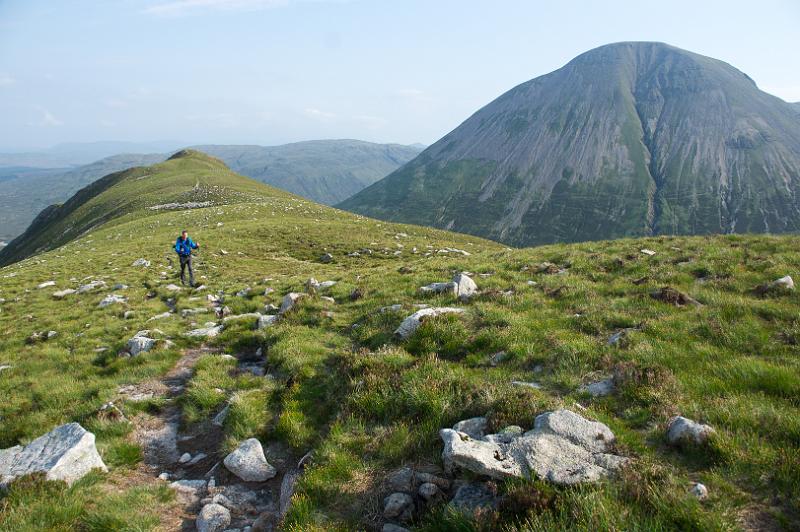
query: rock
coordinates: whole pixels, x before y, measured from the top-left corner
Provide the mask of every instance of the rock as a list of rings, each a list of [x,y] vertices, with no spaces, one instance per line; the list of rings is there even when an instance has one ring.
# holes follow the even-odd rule
[[[682,307],[688,305],[692,305],[696,307],[701,307],[702,304],[690,296],[670,287],[664,287],[651,293],[652,298],[675,306]]]
[[[415,486],[414,479],[415,475],[413,470],[408,467],[403,467],[392,472],[387,476],[386,481],[388,489],[394,492],[412,492]]]
[[[231,522],[231,516],[229,510],[223,506],[218,504],[212,503],[204,506],[198,515],[196,525],[198,532],[221,532],[225,530]]]
[[[149,338],[147,335],[150,331],[141,331],[128,341],[126,345],[126,350],[132,356],[136,356],[144,352],[149,352],[157,343],[157,339]]]
[[[646,255],[650,256],[654,256],[656,253],[655,251],[645,248],[643,249],[641,249],[640,252]]]
[[[261,315],[257,321],[256,328],[259,330],[263,329],[275,324],[279,321],[279,317],[275,315]]]
[[[484,441],[499,443],[510,443],[514,439],[523,436],[524,431],[521,427],[514,425],[503,428],[500,432],[494,434],[490,434],[483,437]]]
[[[282,315],[291,310],[295,307],[297,301],[305,295],[301,293],[291,292],[285,295],[280,306],[278,313]]]
[[[431,293],[440,294],[451,293],[456,294],[458,287],[455,282],[435,282],[420,288],[420,291],[424,293]]]
[[[199,498],[205,495],[207,485],[206,481],[201,479],[195,480],[185,480],[178,480],[170,483],[169,487],[174,490],[189,497]]]
[[[774,287],[783,288],[783,289],[792,290],[794,289],[794,284],[793,280],[791,276],[788,275],[776,280],[772,283]]]
[[[178,461],[179,464],[183,464],[188,463],[191,459],[192,457],[190,453],[187,452],[182,454]]]
[[[383,517],[390,519],[397,519],[401,521],[408,521],[413,517],[414,507],[414,502],[412,497],[408,494],[400,492],[396,492],[391,494],[384,499],[384,506]]]
[[[65,289],[63,290],[54,292],[52,295],[53,298],[58,299],[62,299],[65,297],[76,293],[76,290],[72,289]]]
[[[698,423],[690,419],[680,416],[675,416],[668,421],[667,430],[667,440],[671,445],[692,444],[701,445],[707,442],[709,438],[715,433],[714,429],[708,425]]]
[[[260,497],[259,493],[253,491],[242,485],[236,484],[217,488],[212,491],[215,493],[211,502],[223,505],[234,514],[240,514],[257,513],[257,509]]]
[[[184,336],[191,337],[201,337],[210,338],[218,336],[224,328],[224,324],[217,325],[212,322],[210,324],[206,324],[206,326],[202,328],[195,329],[184,334]]]
[[[100,308],[104,308],[113,304],[122,304],[126,302],[126,298],[123,297],[116,294],[109,294],[103,300],[102,299],[98,305]]]
[[[520,436],[508,438],[507,443],[496,437],[476,440],[463,433],[449,429],[441,429],[440,435],[444,442],[443,460],[448,473],[456,466],[497,479],[512,477],[530,478],[534,475],[558,484],[570,484],[595,481],[605,477],[626,463],[627,459],[609,453],[615,441],[614,435],[606,425],[586,419],[568,410],[559,410],[537,416],[532,430]]]
[[[159,314],[152,317],[148,319],[148,321],[152,321],[164,319],[168,318],[172,316],[172,313],[168,312],[164,312],[164,313]]]
[[[181,291],[183,289],[182,288],[172,283],[165,286],[166,291],[167,290],[173,292]]]
[[[694,496],[699,500],[705,500],[708,496],[708,489],[704,484],[700,483],[694,483],[690,492]]]
[[[541,384],[531,381],[517,381],[515,380],[510,382],[512,385],[530,388],[539,390],[543,388],[542,387]]]
[[[444,497],[444,495],[439,487],[435,484],[426,482],[421,484],[418,490],[418,494],[427,502],[432,504],[437,502]]]
[[[582,386],[579,391],[587,393],[593,397],[601,397],[609,395],[614,392],[615,387],[613,378],[611,377]]]
[[[277,472],[275,468],[268,463],[265,457],[261,443],[256,438],[251,438],[242,442],[237,449],[228,455],[223,462],[227,469],[243,480],[249,482],[260,482],[268,480],[276,476]]]
[[[9,370],[13,368],[13,366],[9,365],[0,365],[0,373],[1,373],[5,370]]]
[[[489,366],[495,367],[499,364],[507,359],[508,355],[506,351],[499,351],[499,352],[492,354],[489,359]]]
[[[493,509],[497,507],[498,499],[496,492],[489,483],[468,483],[459,487],[448,506],[453,509],[460,512],[472,514],[480,510]]]
[[[4,486],[20,476],[38,472],[45,473],[47,480],[62,480],[70,485],[95,468],[108,471],[95,446],[95,435],[85,430],[80,424],[74,422],[63,425],[36,439],[26,446],[17,446],[0,451],[0,487]]]
[[[464,312],[464,309],[452,307],[434,307],[432,308],[426,308],[419,310],[404,320],[399,327],[395,330],[394,335],[402,339],[406,339],[412,335],[425,319],[445,314],[452,313],[459,314]]]
[[[40,283],[37,287],[38,289],[42,289],[54,286],[56,285],[56,282],[52,280]]]
[[[237,292],[236,295],[238,297],[245,297],[249,296],[251,291],[251,287],[248,286]]]
[[[132,266],[135,267],[146,267],[144,268],[150,267],[151,263],[147,260],[143,258],[140,258],[134,261],[133,260]]]
[[[228,316],[223,319],[223,323],[227,323],[231,321],[246,319],[252,319],[256,320],[256,324],[262,316],[259,312],[255,312],[253,313],[248,313]]]
[[[319,288],[320,284],[316,279],[312,277],[307,280],[305,284],[306,292],[310,294],[314,293]]]
[[[448,490],[450,487],[450,482],[448,479],[442,478],[433,474],[425,472],[417,471],[415,474],[415,482],[422,483],[430,483],[434,484],[443,490]]]
[[[121,290],[125,290],[129,288],[128,285],[126,285],[122,283],[116,283],[112,288],[112,290],[116,291]]]
[[[486,417],[476,417],[460,421],[453,426],[453,430],[464,433],[475,439],[481,439],[485,434],[488,422]]]
[[[161,472],[158,476],[159,479],[164,481],[168,481],[170,477],[169,473],[167,472]]]
[[[226,405],[212,420],[212,424],[219,427],[223,426],[224,422],[228,415],[230,410],[230,406]]]
[[[326,264],[331,263],[333,260],[333,255],[329,253],[326,253],[321,256],[319,260],[323,263]]]
[[[129,310],[127,311],[125,311],[123,315],[123,319],[132,319],[137,314],[133,311]]]
[[[207,313],[209,312],[209,309],[204,307],[198,307],[200,308],[183,309],[181,312],[181,316],[185,318],[186,317],[193,315]],[[170,313],[165,313],[168,315]]]
[[[81,294],[95,290],[106,286],[105,282],[101,280],[96,280],[81,286],[77,290],[77,294]]]
[[[464,273],[459,273],[454,276],[453,281],[456,285],[455,295],[462,300],[466,300],[476,294],[478,290],[476,283],[467,275]]]

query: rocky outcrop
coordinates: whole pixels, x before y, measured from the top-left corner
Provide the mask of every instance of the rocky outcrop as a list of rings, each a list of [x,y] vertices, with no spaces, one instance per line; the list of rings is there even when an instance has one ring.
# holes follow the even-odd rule
[[[95,436],[77,423],[67,423],[36,439],[26,446],[18,446],[0,451],[0,486],[4,486],[20,476],[39,472],[45,473],[47,480],[62,480],[70,484],[81,478],[93,469],[108,471],[95,446]]]
[[[613,454],[614,435],[605,424],[588,420],[570,410],[559,410],[537,416],[532,430],[520,435],[514,431],[496,435],[488,435],[477,439],[455,429],[441,429],[440,435],[444,443],[443,460],[448,471],[452,471],[457,467],[497,479],[513,477],[540,478],[559,484],[572,484],[596,481],[608,476],[626,463],[627,459]]]

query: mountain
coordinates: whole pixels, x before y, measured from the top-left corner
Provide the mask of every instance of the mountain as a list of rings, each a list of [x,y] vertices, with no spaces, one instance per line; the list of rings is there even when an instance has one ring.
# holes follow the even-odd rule
[[[798,113],[800,113],[800,102],[795,102],[791,104]]]
[[[338,205],[344,209],[383,219],[442,227],[518,245],[591,240],[655,234],[682,234],[790,232],[800,230],[800,118],[789,104],[760,90],[750,77],[726,63],[660,43],[628,42],[603,46],[580,55],[560,69],[517,86],[490,103],[402,168]]]
[[[186,142],[169,141],[135,142],[113,141],[99,141],[97,142],[74,142],[62,143],[40,151],[21,153],[0,153],[0,167],[15,166],[23,166],[50,169],[85,165],[101,159],[121,154],[142,153],[161,153],[172,152],[186,146]]]
[[[83,187],[103,176],[136,166],[153,164],[164,160],[167,156],[159,154],[123,154],[113,156],[76,168],[60,168],[52,169],[16,167],[0,167],[0,240],[9,240],[22,233],[38,213],[50,205],[64,201]]]
[[[221,159],[235,171],[263,182],[325,204],[337,203],[387,175],[418,154],[421,149],[394,144],[377,144],[353,140],[319,140],[270,147],[252,146],[205,145],[195,147]],[[19,167],[0,168],[0,240],[9,240],[21,234],[38,213],[49,205],[63,202],[78,190],[105,175],[136,166],[146,166],[165,160],[169,155],[161,153],[114,155],[81,167],[66,169],[50,169]],[[109,149],[117,144],[102,145]]]
[[[86,188],[40,219],[28,236],[43,251],[0,270],[0,531],[269,529],[303,531],[390,530],[395,522],[420,530],[778,530],[798,521],[800,463],[797,459],[799,382],[798,357],[800,299],[784,277],[800,265],[800,236],[657,237],[514,249],[478,238],[430,228],[382,222],[317,204],[231,172],[219,159],[186,150],[164,162],[113,174]],[[172,245],[184,227],[201,246],[193,262],[199,287],[181,286]],[[669,437],[692,425],[676,413],[702,423],[698,443]],[[50,471],[11,480],[33,464]],[[447,283],[457,275],[463,298]],[[221,526],[202,526],[211,513]],[[105,467],[82,475],[100,459]]]
[[[384,177],[418,155],[421,149],[417,147],[394,144],[378,144],[355,140],[319,140],[294,143],[278,146],[248,146],[202,145],[192,147],[223,160],[234,171],[323,204],[334,204],[342,201]]]

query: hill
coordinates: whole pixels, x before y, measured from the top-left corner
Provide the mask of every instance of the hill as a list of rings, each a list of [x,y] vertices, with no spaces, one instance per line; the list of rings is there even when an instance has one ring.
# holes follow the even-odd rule
[[[800,229],[800,119],[789,104],[760,90],[747,75],[723,62],[660,43],[625,43],[611,44],[584,53],[560,69],[517,86],[485,106],[407,165],[340,204],[341,208],[379,218],[452,229],[517,245],[565,242],[657,234],[765,233],[793,232]]]
[[[219,158],[235,171],[263,182],[325,204],[337,203],[387,175],[418,154],[421,148],[390,144],[377,144],[353,140],[322,140],[267,147],[255,146],[208,145],[194,147]],[[0,240],[10,240],[21,234],[41,211],[50,205],[64,202],[77,191],[103,176],[133,167],[150,165],[165,160],[169,155],[161,153],[115,155],[75,168],[52,169],[21,167],[0,167]],[[97,149],[111,149],[116,143],[100,144]]]
[[[0,167],[0,235],[0,240],[10,240],[21,234],[39,213],[50,205],[63,202],[82,188],[103,176],[133,167],[153,164],[164,160],[167,156],[158,154],[123,154],[108,157],[76,168],[64,168]]]
[[[161,530],[192,529],[204,496],[230,511],[231,527],[280,525],[285,530],[378,530],[389,522],[420,530],[560,530],[569,529],[706,530],[791,528],[799,512],[798,293],[770,282],[798,269],[798,237],[658,237],[513,250],[481,239],[428,228],[380,222],[325,207],[234,174],[212,157],[187,151],[161,164],[115,174],[74,197],[42,230],[59,240],[66,229],[73,240],[0,270],[0,448],[23,445],[65,423],[76,422],[96,436],[96,449],[109,471],[93,471],[69,486],[37,475],[6,481],[7,457],[21,450],[0,451],[0,518],[0,530]],[[200,288],[178,287],[176,263],[167,250],[184,226],[202,246],[195,262]],[[266,480],[242,482],[235,462],[224,458],[254,437],[274,472],[262,464]],[[669,443],[666,423],[676,413],[711,425],[715,432],[703,443]],[[469,298],[419,289],[466,271],[477,285]],[[441,430],[466,419],[455,469],[446,468]],[[461,309],[425,320],[403,337],[394,332],[423,305]],[[214,206],[153,210],[154,202],[186,200],[182,194],[197,186]],[[513,441],[537,447],[523,476]],[[609,477],[579,486],[563,485],[563,478]],[[489,451],[480,462],[466,459],[472,447]],[[493,443],[480,438],[480,431],[501,432]],[[616,473],[607,468],[621,459],[627,464]],[[510,469],[494,468],[501,459]]]
[[[379,144],[355,140],[319,140],[294,143],[278,146],[246,146],[204,145],[193,147],[221,159],[234,171],[317,202],[331,205],[342,201],[384,177],[418,155],[421,150],[418,146],[407,146],[396,144]]]

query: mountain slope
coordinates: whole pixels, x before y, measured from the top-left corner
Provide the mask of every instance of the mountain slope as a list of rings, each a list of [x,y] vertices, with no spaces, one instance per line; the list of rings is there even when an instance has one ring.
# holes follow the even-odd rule
[[[322,140],[296,143],[278,146],[244,146],[208,145],[195,148],[221,159],[236,172],[263,182],[325,204],[333,204],[343,200],[387,175],[420,153],[421,148],[390,144],[377,144],[353,140]],[[74,169],[0,168],[0,240],[9,240],[21,234],[38,213],[50,205],[62,202],[82,188],[103,176],[133,167],[150,165],[165,160],[169,155],[161,153],[146,154],[123,154],[112,156]]]
[[[800,300],[792,289],[752,290],[798,269],[800,238],[793,236],[661,237],[520,249],[430,228],[381,222],[320,205],[234,174],[212,157],[190,152],[160,164],[108,177],[73,200],[47,225],[54,240],[73,225],[92,228],[59,247],[0,269],[0,449],[25,444],[67,422],[77,422],[92,433],[109,473],[95,471],[70,487],[39,475],[18,479],[0,492],[0,530],[193,530],[199,508],[185,500],[188,483],[170,484],[177,479],[204,485],[212,468],[218,502],[231,508],[231,529],[259,523],[288,531],[375,530],[399,520],[384,510],[384,498],[399,489],[415,501],[404,525],[423,530],[714,530],[791,528],[800,511],[798,315]],[[504,481],[459,469],[445,472],[439,430],[484,415],[489,431],[530,429],[539,415],[558,408],[607,424],[615,436],[614,451],[630,460],[621,474],[579,487],[557,485],[550,477]],[[257,438],[276,476],[264,482],[240,482],[221,461],[249,438]],[[712,425],[716,433],[705,445],[667,446],[666,424],[677,413]],[[194,264],[200,288],[181,287],[171,243],[184,226],[202,246]],[[454,272],[469,272],[479,291],[468,299],[422,291],[419,287],[453,278]],[[406,340],[393,335],[402,322],[425,305],[459,307],[463,313],[429,318]],[[448,511],[460,487],[497,504],[473,514]],[[196,199],[195,184],[214,199],[215,206],[176,210],[151,210],[155,203]],[[436,504],[422,503],[406,466],[437,483]],[[294,495],[285,517],[276,512],[282,485],[293,485]],[[129,356],[133,335],[154,339],[150,350]],[[611,380],[611,394],[595,397],[583,386]],[[709,497],[700,502],[693,493],[697,481],[707,486]],[[219,334],[200,338],[186,334],[211,326]],[[291,293],[293,308],[278,316],[276,310]],[[558,456],[575,448],[556,438]],[[271,324],[256,328],[267,313]]]
[[[103,176],[136,166],[150,165],[164,160],[168,156],[159,154],[121,154],[102,159],[86,165],[75,168],[47,169],[39,168],[0,168],[0,240],[14,238],[23,232],[37,214],[50,205],[64,201],[82,188]]]
[[[39,252],[52,249],[112,220],[116,222],[132,215],[141,217],[169,208],[193,208],[260,200],[270,197],[293,197],[288,193],[272,188],[232,172],[219,160],[192,150],[182,150],[165,162],[148,167],[137,167],[108,175],[82,189],[65,203],[48,207],[39,214],[26,231],[0,251],[0,265],[9,264]]]
[[[654,234],[695,234],[745,232],[784,232],[800,230],[800,119],[789,104],[759,90],[751,79],[726,63],[659,43],[618,43],[591,50],[554,72],[519,85],[493,101],[402,168],[341,204],[342,208],[380,218],[443,227],[521,245]]]
[[[342,201],[384,177],[418,155],[421,150],[417,147],[394,144],[378,144],[355,140],[320,140],[294,143],[278,146],[248,146],[202,145],[194,148],[221,159],[234,171],[323,204],[334,204]]]

